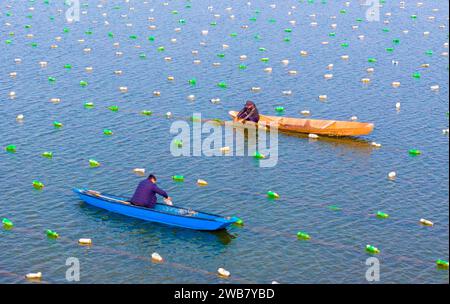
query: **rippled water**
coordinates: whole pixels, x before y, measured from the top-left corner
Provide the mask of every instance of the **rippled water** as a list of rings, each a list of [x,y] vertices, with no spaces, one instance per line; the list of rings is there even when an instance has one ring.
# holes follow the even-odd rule
[[[184,1],[133,1],[84,1],[80,22],[66,23],[64,1],[2,1],[0,8],[0,146],[17,145],[17,154],[0,153],[0,216],[15,222],[12,230],[0,230],[0,283],[23,282],[24,273],[41,271],[45,282],[65,283],[66,259],[72,256],[81,259],[81,283],[268,283],[274,280],[284,283],[367,283],[364,246],[369,243],[381,249],[381,283],[449,283],[448,271],[436,269],[435,260],[448,259],[449,233],[449,153],[448,136],[441,133],[448,127],[448,58],[441,53],[448,52],[448,1],[407,1],[403,10],[399,1],[385,1],[380,22],[366,22],[364,1],[327,1],[278,1],[275,9],[266,1]],[[355,114],[362,121],[374,122],[376,127],[372,135],[357,139],[323,138],[314,142],[303,136],[279,135],[279,162],[274,168],[260,168],[252,157],[173,157],[170,153],[170,121],[161,115],[170,110],[176,117],[187,117],[198,111],[205,118],[228,119],[227,111],[239,109],[247,99],[255,100],[262,113],[272,114],[279,104],[286,108],[285,116],[300,117],[299,111],[310,109],[312,118],[348,119]],[[208,233],[178,229],[112,214],[82,203],[70,190],[74,187],[85,187],[129,197],[141,178],[131,172],[137,166],[159,175],[159,185],[168,190],[176,204],[225,215],[237,215],[245,221],[244,228],[232,227],[228,232]],[[168,261],[162,264],[150,263],[150,254],[157,251]],[[233,273],[230,279],[221,279],[214,273],[221,266]],[[94,245],[88,248],[77,245],[78,238],[92,237]],[[61,235],[57,240],[46,239],[44,229],[53,229]],[[303,230],[312,236],[311,241],[297,241],[296,233]],[[173,184],[170,175],[184,174],[186,182]],[[274,202],[264,196],[271,189],[282,197]],[[32,189],[33,179],[45,183],[43,192]],[[420,217],[434,221],[435,227],[419,226]],[[391,215],[383,221],[373,216],[379,210]],[[88,168],[91,157],[101,162],[100,168]],[[243,53],[248,56],[246,70],[239,70]],[[419,149],[424,153],[417,157],[408,156],[409,149]],[[201,189],[194,183],[200,177],[210,183]],[[155,112],[151,118],[139,114],[144,108]],[[396,181],[386,180],[389,171],[397,171]],[[106,109],[112,104],[121,107],[117,114]],[[54,152],[52,160],[41,157],[44,151]],[[64,128],[54,129],[52,121],[62,121]],[[84,102],[95,102],[94,109],[84,109]],[[229,89],[220,89],[215,85],[224,80]],[[373,149],[371,141],[381,142],[383,148]],[[198,79],[195,88],[187,84],[190,78]],[[119,86],[128,86],[128,94],[119,93]],[[102,135],[105,128],[112,129],[114,136]],[[321,94],[329,95],[326,103],[317,100]],[[210,98],[221,98],[220,105],[211,104]],[[18,114],[26,116],[23,123],[15,122]],[[368,86],[360,82],[365,76],[372,80]],[[392,88],[392,81],[401,81],[401,88]],[[322,75],[333,72],[334,78],[328,81]],[[197,97],[194,103],[185,98],[191,93]],[[435,83],[441,87],[436,93],[429,89]],[[251,87],[261,87],[261,93],[251,93]],[[329,205],[338,205],[342,211],[331,211]],[[288,70],[298,70],[298,76],[287,75]],[[83,89],[79,84],[81,79],[90,83]],[[48,67],[40,68],[39,61],[48,61]],[[62,99],[58,105],[48,101],[52,98]],[[283,96],[283,90],[292,90],[292,96]],[[402,102],[401,111],[396,111],[395,102]],[[12,90],[17,94],[14,100],[7,96]],[[333,62],[335,68],[330,72],[325,67]],[[273,67],[271,75],[264,72],[263,68]],[[113,75],[115,70],[123,70],[123,76]],[[56,83],[50,84],[47,77],[56,77]],[[374,74],[366,74],[369,66],[375,69]],[[283,59],[291,60],[288,66],[281,65]],[[155,90],[162,92],[160,98],[152,95]],[[308,51],[309,56],[300,56],[300,50]],[[15,64],[14,58],[22,58],[22,64]],[[369,63],[367,58],[377,58],[377,63]],[[92,74],[85,71],[87,66],[93,66]],[[8,77],[10,72],[17,72],[17,78]],[[204,29],[210,30],[207,36],[200,35]],[[260,62],[263,57],[269,57],[269,63]],[[420,71],[420,80],[411,76]],[[176,81],[166,81],[170,74]]]

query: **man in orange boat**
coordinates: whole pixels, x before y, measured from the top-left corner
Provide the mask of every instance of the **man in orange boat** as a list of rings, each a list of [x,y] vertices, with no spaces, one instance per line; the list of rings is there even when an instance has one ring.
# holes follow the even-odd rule
[[[165,198],[164,200],[167,205],[172,205],[171,199],[165,191],[159,188],[156,184],[157,180],[155,176],[152,173],[145,181],[140,182],[130,202],[134,205],[149,208],[154,208],[157,202],[156,193]]]
[[[258,123],[260,118],[258,110],[255,104],[251,101],[247,101],[244,108],[237,114],[236,119],[241,122],[245,124],[245,121],[250,121],[256,123]]]

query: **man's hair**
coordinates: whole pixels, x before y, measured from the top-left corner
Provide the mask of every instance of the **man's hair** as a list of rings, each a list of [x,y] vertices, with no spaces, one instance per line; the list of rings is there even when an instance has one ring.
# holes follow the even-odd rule
[[[148,177],[149,180],[154,179],[156,180],[156,176],[152,174],[151,173]]]

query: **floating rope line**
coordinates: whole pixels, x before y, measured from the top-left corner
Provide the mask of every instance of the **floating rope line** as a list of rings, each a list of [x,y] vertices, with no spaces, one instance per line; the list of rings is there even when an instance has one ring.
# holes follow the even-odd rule
[[[109,254],[118,255],[132,259],[152,263],[151,256],[144,256],[131,253],[127,251],[115,249],[110,247],[104,246],[95,245],[95,241],[93,246],[86,246],[91,250],[97,251]],[[195,273],[201,274],[208,277],[215,276],[213,277],[218,277],[217,272],[213,272],[193,267],[183,264],[175,262],[171,262],[165,259],[162,263],[156,263],[156,265],[160,265],[162,266],[166,265],[179,270],[186,270]],[[45,234],[40,234],[33,230],[26,228],[19,227],[15,227],[9,232],[13,232],[15,230],[21,232],[30,237],[37,239],[46,239]],[[243,284],[255,284],[255,282],[245,279],[239,277],[233,274],[233,275],[225,279],[238,283]],[[58,242],[63,242],[63,243],[80,247],[77,240],[73,240],[67,237],[60,236],[55,240]],[[20,277],[24,279],[24,275]]]
[[[44,284],[50,284],[48,281],[40,279],[40,280],[31,280],[26,279],[25,275],[21,275],[17,273],[5,270],[2,270],[0,267],[0,275],[4,276],[5,277],[12,277],[16,279],[15,281],[9,283],[15,283],[13,284],[24,282],[28,282]]]

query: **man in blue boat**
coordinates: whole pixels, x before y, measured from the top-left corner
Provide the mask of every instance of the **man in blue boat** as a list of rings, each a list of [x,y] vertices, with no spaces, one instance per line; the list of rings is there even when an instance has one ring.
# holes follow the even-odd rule
[[[165,191],[159,188],[156,184],[157,180],[155,176],[152,173],[145,181],[140,182],[130,202],[134,205],[149,208],[154,208],[157,202],[156,193],[163,197],[166,204],[172,205],[171,199]]]

